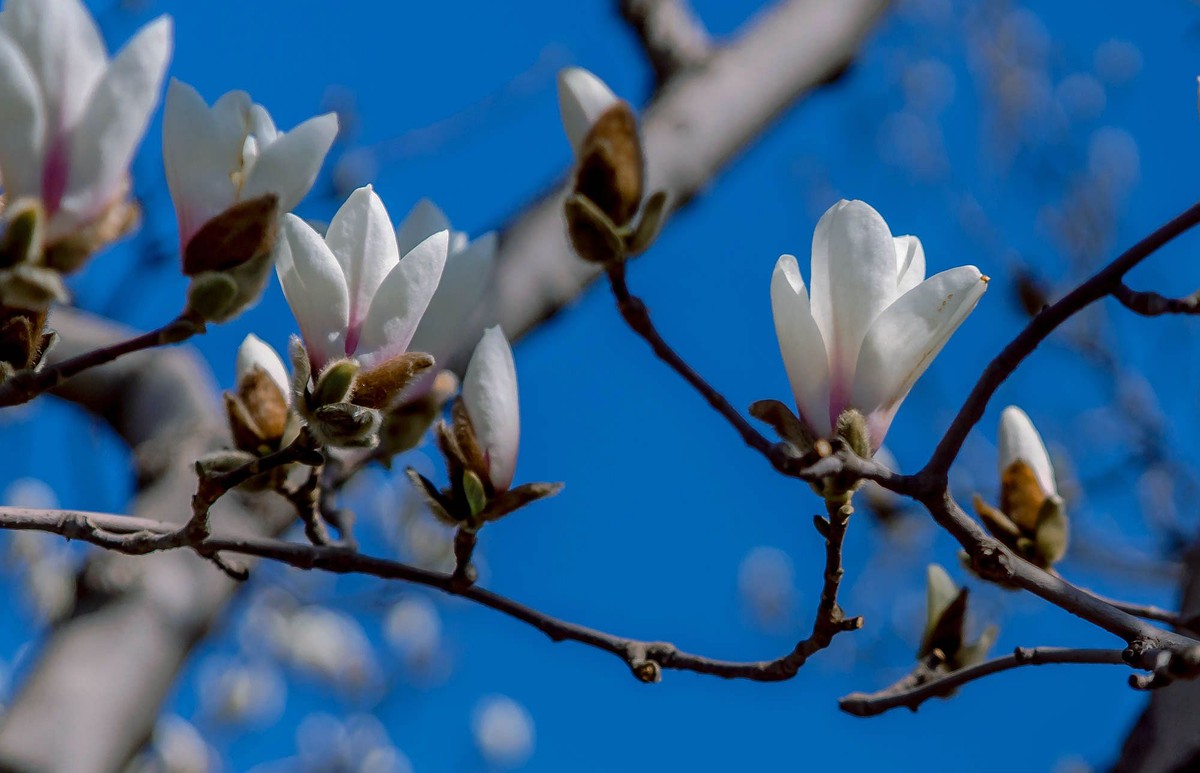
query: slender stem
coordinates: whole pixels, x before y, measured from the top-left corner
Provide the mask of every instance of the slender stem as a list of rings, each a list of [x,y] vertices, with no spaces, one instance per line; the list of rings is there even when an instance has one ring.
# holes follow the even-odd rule
[[[1171,298],[1155,292],[1133,290],[1122,282],[1114,288],[1113,295],[1124,307],[1144,316],[1157,316],[1165,314],[1200,314],[1200,291],[1182,298]]]
[[[921,663],[913,673],[891,686],[877,693],[855,693],[839,699],[840,709],[852,715],[863,717],[874,716],[902,706],[916,711],[919,706],[931,698],[950,697],[959,686],[993,674],[1025,666],[1052,664],[1092,664],[1127,665],[1124,651],[1113,649],[1076,649],[1049,647],[1019,648],[1011,654],[948,673],[938,672]]]
[[[1117,291],[1126,273],[1173,239],[1200,223],[1200,203],[1197,203],[1143,239],[1057,302],[1039,312],[1018,335],[986,367],[926,465],[916,476],[931,486],[942,482],[972,428],[978,423],[994,393],[1036,347],[1069,318],[1090,304]]]
[[[180,343],[206,330],[204,322],[182,315],[163,326],[110,346],[99,348],[37,371],[27,370],[17,372],[0,386],[0,407],[10,406],[25,403],[39,395],[54,388],[83,371],[110,363],[125,355],[152,348]]]

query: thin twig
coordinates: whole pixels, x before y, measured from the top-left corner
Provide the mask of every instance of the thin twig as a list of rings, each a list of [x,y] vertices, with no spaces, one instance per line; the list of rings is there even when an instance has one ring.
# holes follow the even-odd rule
[[[914,711],[927,700],[939,697],[949,697],[958,686],[997,673],[1024,666],[1052,664],[1094,664],[1127,665],[1125,651],[1114,649],[1077,649],[1048,647],[1018,648],[1011,654],[948,673],[939,673],[921,665],[911,674],[890,687],[872,694],[856,693],[844,697],[839,700],[841,710],[853,715],[863,717],[874,716],[899,707],[906,707]]]
[[[1171,298],[1152,291],[1135,291],[1122,282],[1114,288],[1112,294],[1122,305],[1138,314],[1145,316],[1157,316],[1165,314],[1200,314],[1200,291],[1182,298]]]
[[[113,345],[93,350],[38,371],[28,370],[18,371],[0,385],[0,407],[10,406],[25,403],[37,396],[58,386],[72,377],[86,370],[107,364],[125,355],[152,348],[180,343],[206,331],[204,323],[184,314],[163,326]]]

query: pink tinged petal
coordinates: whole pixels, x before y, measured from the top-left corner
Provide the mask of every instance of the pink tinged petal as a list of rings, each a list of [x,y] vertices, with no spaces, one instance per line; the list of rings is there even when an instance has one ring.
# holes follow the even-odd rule
[[[558,99],[563,126],[574,151],[578,153],[585,137],[591,127],[604,111],[619,100],[604,82],[587,70],[575,66],[560,71],[558,78]]]
[[[91,94],[105,71],[108,59],[103,41],[92,17],[79,0],[9,0],[0,16],[0,26],[24,52],[41,87],[46,109],[46,125],[51,138],[75,126],[86,109]]]
[[[330,113],[309,119],[292,130],[268,140],[262,135],[257,135],[260,152],[242,191],[241,199],[248,200],[270,192],[279,197],[281,211],[290,211],[305,197],[311,188],[338,133],[338,122],[335,114]]]
[[[790,255],[782,255],[777,262],[771,281],[771,298],[778,343],[800,416],[818,436],[827,437],[831,435],[828,357],[822,335],[812,315],[808,296],[795,257]]]
[[[173,79],[167,89],[163,122],[163,155],[168,186],[175,205],[179,226],[180,245],[184,246],[207,221],[232,205],[235,200],[235,185],[231,175],[239,168],[242,150],[243,124],[242,116],[249,107],[249,97],[243,92],[232,92],[226,95],[210,110],[198,92],[188,84]]]
[[[130,164],[159,99],[160,89],[172,48],[172,20],[164,15],[143,28],[115,58],[97,85],[85,110],[70,137],[68,178],[60,209],[78,224],[85,222],[99,214],[120,190],[128,173]],[[56,235],[53,219],[49,230],[51,238]]]
[[[814,230],[812,261],[812,314],[823,335],[830,357],[831,391],[835,399],[849,394],[861,345],[869,327],[876,317],[897,298],[896,248],[887,224],[875,210],[862,201],[841,201],[828,210]]]
[[[290,380],[283,362],[276,350],[255,335],[249,333],[238,348],[236,360],[236,375],[239,382],[256,366],[262,369],[279,387],[284,396],[290,399],[291,389]]]
[[[415,205],[405,217],[397,229],[396,239],[400,255],[406,254],[427,238],[437,232],[450,229],[450,222],[441,209],[434,202],[424,197]]]
[[[9,36],[0,31],[0,127],[0,173],[9,201],[21,196],[40,197],[43,163],[45,127],[45,115],[40,92],[33,72],[23,54]]]
[[[427,238],[405,256],[383,281],[374,295],[361,330],[357,355],[366,367],[406,351],[413,335],[437,288],[447,257],[449,233],[442,231]]]
[[[1029,465],[1046,494],[1057,494],[1054,472],[1047,450],[1041,437],[1028,416],[1023,410],[1015,406],[1008,406],[1002,412],[998,437],[1000,470],[1001,474],[1014,462],[1021,460]]]
[[[896,297],[901,296],[924,281],[926,268],[923,246],[918,237],[909,235],[894,238],[897,260],[897,290]]]
[[[349,294],[349,311],[346,353],[351,355],[357,350],[361,329],[372,300],[384,279],[398,263],[399,257],[389,216],[381,200],[369,185],[354,191],[332,219],[325,237],[326,243],[342,268]]]
[[[319,370],[330,360],[346,356],[346,332],[349,304],[346,282],[340,265],[320,235],[298,217],[288,214],[282,220],[280,236],[276,244],[276,270],[286,298],[299,326],[315,370]]]
[[[887,308],[872,324],[862,345],[852,392],[852,405],[867,415],[875,449],[882,443],[895,412],[914,384],[953,333],[974,308],[984,292],[988,281],[975,266],[963,266],[942,272],[926,280]]]
[[[496,326],[485,331],[470,360],[463,381],[462,398],[478,440],[488,462],[491,481],[496,490],[506,490],[513,480],[519,443],[520,427],[519,403],[515,366],[510,346],[500,327]]]
[[[497,238],[495,232],[489,232],[473,241],[462,251],[455,253],[451,250],[436,290],[409,344],[410,350],[429,353],[439,359],[452,353],[464,336],[466,324],[474,318],[485,288],[493,275]]]

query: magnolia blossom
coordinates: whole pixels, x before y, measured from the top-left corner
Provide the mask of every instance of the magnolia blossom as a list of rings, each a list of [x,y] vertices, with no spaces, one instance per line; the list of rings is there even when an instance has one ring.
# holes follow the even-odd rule
[[[167,181],[178,216],[180,244],[185,246],[205,223],[235,204],[270,194],[277,195],[280,212],[292,210],[309,191],[338,132],[337,118],[333,112],[309,119],[286,133],[278,131],[267,111],[243,91],[232,91],[219,98],[210,109],[194,87],[173,79],[167,90],[163,128],[163,152]]]
[[[402,257],[384,205],[369,185],[354,191],[335,215],[324,238],[300,218],[286,214],[276,249],[276,268],[284,293],[299,325],[314,372],[319,372],[331,361],[353,356],[366,369],[405,352],[438,285],[447,256],[449,235],[445,230],[432,234],[408,250]]]
[[[422,199],[413,208],[397,228],[396,237],[400,254],[405,254],[433,234],[449,230],[448,256],[438,286],[420,322],[409,346],[412,350],[430,353],[437,359],[452,353],[462,336],[464,327],[476,309],[493,271],[497,242],[496,232],[488,232],[471,241],[464,232],[451,230],[449,219],[431,200]]]
[[[883,218],[864,202],[842,200],[827,211],[817,225],[813,236],[810,297],[794,256],[784,254],[776,264],[770,288],[779,346],[801,418],[818,437],[830,437],[840,414],[849,409],[857,409],[867,420],[873,450],[879,449],[897,409],[913,385],[982,296],[988,280],[973,266],[961,266],[925,279],[925,255],[920,241],[914,236],[893,237]]]
[[[580,152],[585,138],[594,123],[608,108],[620,101],[607,85],[590,71],[577,67],[570,67],[560,71],[558,77],[558,93],[560,112],[565,132],[576,154]]]
[[[248,334],[238,349],[236,357],[236,379],[239,384],[249,377],[256,367],[262,370],[280,390],[285,399],[290,402],[290,380],[285,366],[280,356],[275,349],[254,334]]]
[[[1021,461],[1028,465],[1042,489],[1043,496],[1058,496],[1053,468],[1046,448],[1041,437],[1027,414],[1018,406],[1008,406],[1002,412],[999,431],[999,467],[1002,478],[1014,463]]]
[[[514,476],[520,431],[519,405],[515,365],[511,348],[501,328],[495,326],[486,330],[475,350],[465,373],[461,398],[487,465],[490,481],[495,491],[505,491],[511,484]]]
[[[129,165],[159,98],[159,91],[172,47],[172,22],[164,15],[140,30],[111,62],[94,20],[79,0],[8,0],[0,16],[0,167],[5,195],[10,201],[25,196],[40,199],[48,218],[46,240],[54,242],[101,218],[126,192]]]

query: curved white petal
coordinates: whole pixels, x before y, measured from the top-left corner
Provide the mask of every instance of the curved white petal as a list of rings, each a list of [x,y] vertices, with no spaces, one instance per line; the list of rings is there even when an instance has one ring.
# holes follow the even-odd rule
[[[399,260],[394,233],[386,208],[371,186],[367,185],[354,191],[333,217],[326,234],[325,240],[344,273],[349,295],[349,326],[348,353],[356,351],[358,334],[376,292],[384,280],[397,264]]]
[[[861,348],[850,402],[867,416],[875,449],[881,444],[896,410],[911,388],[952,334],[974,308],[986,288],[987,281],[975,266],[963,266],[942,272],[928,279],[900,298],[879,315],[869,329]]]
[[[258,138],[258,142],[264,147],[276,141],[279,135],[276,125],[268,112],[262,105],[255,104],[250,108],[249,119],[249,132]]]
[[[140,30],[116,57],[96,86],[78,124],[70,133],[69,172],[60,209],[77,222],[89,220],[106,206],[123,183],[137,147],[143,136],[159,99],[160,89],[172,48],[172,20],[163,15]],[[52,224],[50,236],[56,235]]]
[[[21,196],[41,197],[41,189],[46,121],[41,95],[34,73],[24,55],[7,34],[0,32],[0,127],[0,174],[3,178],[3,186],[10,201]]]
[[[464,250],[449,255],[436,290],[409,344],[409,350],[429,353],[438,359],[451,353],[461,341],[466,323],[474,317],[486,286],[493,276],[497,237],[493,231],[473,240]]]
[[[814,232],[812,259],[812,313],[822,334],[829,353],[832,409],[837,412],[845,407],[862,343],[872,321],[896,299],[897,268],[895,244],[885,221],[875,210],[864,202],[843,200],[831,207],[818,223]]]
[[[462,398],[478,440],[488,462],[491,481],[496,490],[506,490],[513,480],[519,443],[520,425],[518,392],[514,360],[510,346],[500,327],[496,326],[485,331],[470,360],[463,381]]]
[[[772,276],[771,298],[776,332],[781,354],[800,416],[819,437],[827,437],[833,434],[830,415],[828,358],[822,336],[812,315],[808,296],[795,257],[783,254],[778,260]]]
[[[910,235],[894,237],[897,260],[897,282],[896,297],[900,296],[924,281],[926,268],[925,257],[923,246],[918,237]]]
[[[105,46],[92,16],[79,0],[8,0],[0,17],[0,26],[23,51],[42,88],[49,134],[54,137],[74,126],[84,111],[94,88],[104,73],[108,60]]]
[[[937,564],[928,564],[927,569],[927,629],[933,626],[958,595],[959,589],[944,568]]]
[[[291,211],[309,192],[338,133],[337,117],[333,112],[309,119],[285,134],[275,134],[273,125],[261,127],[255,132],[259,142],[260,153],[242,190],[241,198],[247,200],[269,193],[275,193],[279,198],[280,211]],[[267,131],[270,139],[257,131]],[[265,121],[271,121],[264,111]]]
[[[384,359],[406,351],[414,333],[436,289],[447,258],[449,235],[447,231],[441,231],[429,237],[406,255],[386,277],[371,300],[355,354],[368,367]]]
[[[1040,435],[1026,413],[1017,406],[1008,406],[1002,412],[998,438],[1000,470],[1002,474],[1011,464],[1019,459],[1029,465],[1046,494],[1058,494],[1053,468],[1046,448]]]
[[[280,234],[276,244],[276,269],[282,288],[299,326],[315,370],[319,371],[330,360],[346,356],[346,333],[349,303],[345,278],[336,258],[318,234],[300,218],[287,213],[282,221]]]
[[[278,353],[268,344],[254,334],[248,334],[239,347],[236,358],[236,375],[239,382],[247,375],[254,366],[261,368],[279,387],[283,395],[290,399],[291,390],[290,383],[286,368]]]
[[[580,67],[570,67],[560,71],[558,77],[558,99],[563,126],[574,151],[578,153],[583,141],[591,127],[603,112],[619,100],[605,83],[592,73]]]
[[[427,238],[437,232],[450,229],[450,222],[442,210],[427,197],[418,201],[404,218],[396,230],[396,239],[399,252],[402,256],[406,254]]]

